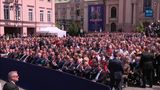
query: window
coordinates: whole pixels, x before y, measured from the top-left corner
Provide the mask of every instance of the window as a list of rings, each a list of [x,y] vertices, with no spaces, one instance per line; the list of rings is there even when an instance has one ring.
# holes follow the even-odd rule
[[[44,11],[42,10],[40,10],[40,21],[44,21]]]
[[[116,7],[112,7],[111,10],[111,18],[116,18],[117,14],[117,12]]]
[[[17,4],[15,8],[16,10],[16,20],[20,20],[20,8]]]
[[[80,0],[75,0],[75,2],[80,2]]]
[[[28,14],[29,21],[33,21],[33,9],[29,9]]]
[[[47,21],[50,22],[51,22],[51,11],[48,11],[47,14]]]
[[[145,0],[143,1],[144,3],[143,4],[146,9],[148,7],[149,9],[152,5],[152,0]]]
[[[152,7],[152,0],[143,0],[143,7],[144,11],[147,9]]]
[[[9,20],[10,18],[10,14],[9,5],[4,5],[4,19]]]
[[[77,9],[76,11],[76,15],[79,16],[80,16],[80,9]]]

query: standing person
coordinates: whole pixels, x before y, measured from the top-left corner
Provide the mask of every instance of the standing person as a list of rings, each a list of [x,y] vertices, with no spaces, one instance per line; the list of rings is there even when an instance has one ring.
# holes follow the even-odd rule
[[[160,52],[158,52],[156,56],[156,68],[157,80],[157,84],[160,85]]]
[[[10,71],[8,74],[8,78],[9,82],[8,82],[4,85],[3,90],[19,90],[18,86],[15,84],[18,80],[19,82],[19,77],[17,71]]]
[[[147,48],[146,47],[144,52],[142,52],[140,63],[140,67],[142,72],[142,79],[143,83],[142,87],[145,88],[146,86],[146,82],[148,81],[149,82],[149,86],[152,88],[153,83],[153,79],[152,76],[153,78],[153,73],[154,67],[153,66],[154,56],[151,52],[150,54],[150,50]]]
[[[123,83],[125,88],[127,85],[128,80],[128,76],[130,72],[130,67],[129,63],[130,65],[129,60],[128,58],[125,58],[123,66],[125,66],[123,68],[124,72],[123,77]]]
[[[119,57],[119,52],[114,52],[114,58],[109,61],[108,70],[109,68],[110,74],[111,86],[112,90],[114,88],[117,90],[122,90],[122,74],[123,76],[122,72],[123,74],[123,69],[122,62]]]

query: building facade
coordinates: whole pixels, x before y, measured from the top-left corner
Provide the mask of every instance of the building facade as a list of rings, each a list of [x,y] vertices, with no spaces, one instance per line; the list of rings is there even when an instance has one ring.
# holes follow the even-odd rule
[[[67,2],[63,2],[63,0],[61,0],[57,3],[56,4],[56,21],[60,21],[58,22],[62,24],[61,25],[65,24],[67,20],[78,20],[83,23],[83,26],[82,27],[84,31],[94,31],[89,29],[91,28],[89,27],[96,26],[93,28],[96,28],[95,31],[101,31],[101,24],[99,23],[101,19],[104,19],[103,23],[103,31],[110,32],[114,32],[119,31],[128,32],[135,31],[136,27],[140,24],[139,23],[147,22],[150,23],[160,19],[160,0],[67,0]],[[96,10],[96,15],[102,15],[103,17],[104,18],[98,19],[90,19],[90,17],[92,16],[88,15],[93,13],[89,13],[93,11]],[[104,5],[104,11],[101,11],[101,9],[98,10],[97,7],[101,8],[100,7],[96,5]],[[98,14],[97,12],[101,12]],[[101,14],[102,13],[103,13],[103,15]],[[89,25],[92,24],[91,26]],[[78,14],[77,13],[78,10]]]
[[[62,29],[63,26],[65,30],[68,30],[68,26],[73,22],[71,21],[75,21],[78,25],[79,23],[79,27],[81,27],[81,23],[83,22],[82,19],[83,21],[84,11],[83,13],[84,9],[84,1],[82,0],[59,0],[61,1],[57,0],[56,3],[55,7],[56,9],[55,15],[56,17],[56,23],[58,23]]]
[[[125,31],[123,32],[131,31],[135,31],[136,27],[140,24],[138,23],[143,23],[145,22],[150,23],[160,19],[160,4],[159,0],[106,0],[106,29],[107,27],[109,31]]]
[[[0,0],[0,35],[11,34],[20,34],[24,36],[26,36],[32,34],[33,34],[37,31],[42,27],[53,26],[55,25],[55,1],[53,0]]]

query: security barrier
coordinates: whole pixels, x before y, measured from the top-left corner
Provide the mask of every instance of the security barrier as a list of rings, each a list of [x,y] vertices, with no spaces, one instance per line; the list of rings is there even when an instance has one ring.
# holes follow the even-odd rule
[[[77,77],[66,73],[53,70],[37,66],[21,62],[16,61],[11,59],[0,58],[0,78],[4,80],[7,80],[7,75],[9,71],[13,70],[17,70],[19,74],[20,78],[20,80],[17,84],[22,87],[28,90],[109,90],[111,89],[107,86],[102,85],[97,83],[92,82],[88,80]]]

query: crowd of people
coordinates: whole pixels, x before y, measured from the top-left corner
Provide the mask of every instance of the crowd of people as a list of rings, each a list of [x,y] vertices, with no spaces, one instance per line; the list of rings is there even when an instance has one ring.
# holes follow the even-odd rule
[[[149,84],[151,88],[153,84],[160,84],[160,38],[147,37],[143,34],[137,33],[89,33],[91,34],[86,34],[82,37],[80,36],[74,37],[68,36],[60,38],[58,37],[33,37],[15,38],[11,38],[6,40],[5,38],[0,38],[0,51],[1,57],[10,58],[14,59],[18,61],[24,62],[53,69],[60,71],[69,73],[83,78],[88,79],[94,82],[98,82],[104,84],[109,85],[112,87],[121,89],[122,86],[132,85],[133,86],[141,86],[145,87],[147,82],[146,81],[149,76]],[[153,74],[148,74],[148,72]]]
[[[145,32],[147,36],[156,37],[160,37],[160,21],[159,20],[152,23],[146,27],[145,28]]]

